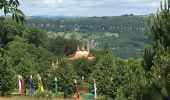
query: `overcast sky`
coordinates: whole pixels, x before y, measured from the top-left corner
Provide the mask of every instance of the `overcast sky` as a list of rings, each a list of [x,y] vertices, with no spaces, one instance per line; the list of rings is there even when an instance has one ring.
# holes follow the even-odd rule
[[[73,16],[115,16],[119,15],[128,14],[132,13],[138,15],[143,15],[153,13],[155,13],[159,7],[160,0],[20,0],[20,4],[21,3],[20,7],[27,16],[41,15],[58,16],[56,15]],[[2,10],[1,13],[2,15]]]

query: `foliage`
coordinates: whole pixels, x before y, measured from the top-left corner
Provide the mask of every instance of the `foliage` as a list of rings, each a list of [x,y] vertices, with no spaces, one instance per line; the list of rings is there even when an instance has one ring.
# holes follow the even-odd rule
[[[152,48],[146,47],[144,51],[142,63],[142,67],[146,70],[144,71],[151,71],[151,68],[153,64],[153,62],[152,62],[154,54],[152,50],[150,49]]]
[[[104,48],[106,42],[108,44],[115,56],[122,58],[126,58],[134,56],[138,57],[142,57],[142,48],[147,45],[150,44],[150,40],[148,38],[145,34],[145,25],[144,16],[114,16],[112,17],[90,17],[70,18],[42,18],[44,17],[32,18],[28,19],[28,25],[32,27],[37,27],[45,30],[48,31],[48,35],[53,38],[59,36],[63,37],[67,39],[74,39],[78,40],[82,43],[87,45],[93,48]],[[59,49],[51,49],[57,51],[61,49],[58,46]]]
[[[165,100],[170,98],[169,93],[170,93],[169,90],[170,90],[168,85],[169,83],[169,65],[170,67],[169,58],[169,53],[170,55],[169,48],[169,31],[170,33],[168,26],[169,28],[169,17],[170,19],[169,10],[169,1],[165,0],[165,2],[161,4],[160,12],[159,10],[155,16],[153,16],[149,17],[148,20],[147,28],[149,35],[152,40],[153,52],[153,54],[149,54],[151,53],[147,51],[146,55],[144,58],[144,68],[147,69],[149,68],[150,69],[145,71],[147,71],[146,76],[147,80],[147,84],[145,87],[145,88],[139,90],[143,90],[143,94],[142,92],[140,96],[141,97],[144,99],[157,100]],[[148,66],[145,66],[146,65]]]
[[[152,85],[155,88],[154,91],[155,92],[157,93],[157,96],[155,96],[155,99],[158,95],[159,98],[164,99],[170,99],[170,90],[169,86],[170,82],[169,80],[170,80],[170,53],[169,48],[166,48],[161,45],[163,44],[158,44],[158,48],[156,50],[156,54],[153,59],[152,75],[152,81],[153,79]]]
[[[37,47],[34,45],[29,45],[28,50],[28,51],[32,56],[34,60],[35,58],[35,60],[37,64],[38,65],[34,66],[38,71],[38,73],[42,75],[46,75],[47,77],[49,70],[50,72],[51,66],[52,68],[51,63],[53,58],[53,54],[49,51],[46,49],[42,47],[41,46]],[[45,70],[47,73],[42,72]]]
[[[0,20],[0,31],[1,29],[0,34],[0,42],[2,47],[3,47],[9,43],[11,40],[12,42],[15,36],[19,36],[22,37],[22,36],[26,31],[27,30],[25,26],[21,24],[16,24],[16,22],[10,19],[6,19],[6,20],[2,18]]]
[[[74,82],[75,79],[78,79],[76,75],[76,73],[73,66],[69,63],[68,63],[66,59],[62,59],[59,64],[57,69],[55,69],[52,73],[54,77],[57,77],[58,81],[58,83],[59,91],[64,92],[64,97],[66,97],[73,94],[74,92],[75,94],[74,89],[75,89]]]
[[[20,20],[22,24],[23,23],[26,22],[24,13],[19,9],[18,8],[19,4],[20,6],[19,0],[0,0],[0,10],[4,9],[4,13],[5,15],[9,13],[12,13],[12,18],[15,19],[19,24]]]
[[[170,28],[169,30],[170,24],[170,1],[168,0],[163,0],[166,2],[164,3],[161,2],[160,11],[159,10],[155,16],[149,16],[147,20],[147,26],[148,34],[150,35],[150,39],[151,38],[153,43],[152,43],[154,48],[157,48],[158,40],[161,40],[163,46],[168,47],[170,46]]]
[[[51,19],[43,16],[42,17],[36,16],[27,20],[29,26],[37,27],[42,28],[48,31],[63,32],[72,31],[70,32],[75,31],[83,33],[96,32],[114,32],[120,30],[143,30],[144,26],[144,17],[142,16],[120,16],[102,17],[82,17],[62,18],[58,18],[52,17]]]
[[[137,75],[134,75],[133,78],[130,79],[130,83],[128,80],[124,86],[119,88],[117,94],[117,99],[126,99],[133,100],[131,99],[137,100],[135,99],[142,100],[168,100],[170,97],[169,78],[169,66],[170,58],[169,60],[170,54],[169,50],[168,48],[164,48],[161,44],[158,44],[158,48],[156,49],[156,53],[153,58],[152,63],[153,61],[153,64],[150,71],[146,70],[140,70],[142,69],[140,68],[139,72],[134,72],[134,74],[136,73]],[[137,68],[139,68],[138,66]],[[145,71],[145,73],[143,72]]]
[[[146,82],[145,73],[142,67],[141,66],[141,61],[140,59],[136,60],[131,58],[131,59],[128,60],[124,62],[123,66],[121,68],[119,65],[119,69],[115,72],[117,72],[116,77],[117,75],[117,82],[121,82],[117,84],[116,95],[117,97],[115,98],[119,99],[128,98],[126,99],[132,100],[141,99],[141,96],[140,95],[144,92],[140,90],[144,88],[145,88]],[[122,76],[123,75],[125,76]]]
[[[103,58],[98,61],[95,66],[95,69],[91,75],[90,79],[89,77],[90,81],[94,82],[93,81],[93,79],[96,79],[97,89],[97,90],[99,94],[108,95],[108,93],[110,89],[109,89],[110,87],[111,79],[113,76],[113,74],[115,70],[115,66],[113,58],[114,57],[110,54],[105,54],[105,56],[103,56]]]
[[[39,99],[43,98],[50,99],[52,98],[52,93],[47,91],[44,92],[36,91],[34,95],[35,98],[41,98]]]
[[[17,37],[16,39],[8,44],[8,46],[9,54],[12,60],[11,61],[12,64],[14,68],[17,73],[23,75],[24,79],[26,79],[27,86],[28,86],[29,76],[32,75],[34,76],[38,74],[38,73],[44,77],[47,76],[49,72],[51,67],[52,57],[53,57],[51,52],[47,51],[45,48],[41,47],[36,47],[35,45],[31,44],[24,43],[24,41],[22,40],[17,40]],[[45,71],[46,73],[43,72]],[[19,39],[21,39],[20,37]],[[46,81],[46,78],[45,79]]]
[[[1,36],[2,40],[2,47],[9,51],[9,55],[11,58],[11,60],[10,61],[17,74],[19,74],[23,75],[24,79],[26,79],[26,85],[28,88],[28,82],[29,76],[30,74],[35,75],[37,75],[38,72],[43,75],[48,73],[49,68],[50,69],[53,56],[53,54],[45,48],[45,43],[47,39],[47,33],[43,32],[40,30],[37,31],[43,34],[39,34],[39,37],[36,38],[36,40],[32,40],[33,43],[36,43],[36,45],[28,42],[28,40],[25,36],[27,35],[25,34],[30,34],[29,31],[30,33],[32,29],[30,29],[25,26],[20,24],[16,24],[16,22],[9,19],[5,19],[3,25],[5,26],[2,26],[2,32]],[[44,69],[45,71],[46,69],[47,73],[43,73]],[[36,42],[39,40],[40,40],[40,42]]]
[[[30,46],[26,43],[24,43],[24,42],[20,37],[16,37],[16,39],[8,44],[9,55],[11,58],[11,60],[10,61],[17,74],[18,74],[22,75],[25,80],[26,78],[26,82],[24,82],[28,85],[29,74],[30,76],[31,74],[34,75],[37,73],[37,68],[36,70],[37,62],[36,63],[35,58],[31,57],[31,55],[28,51],[28,46]]]
[[[95,64],[91,61],[85,58],[82,58],[78,59],[72,62],[72,66],[73,65],[76,72],[80,79],[81,79],[82,76],[85,76],[83,77],[88,78],[94,69],[95,67],[92,65]]]
[[[62,92],[58,92],[58,93],[57,97],[55,94],[55,98],[64,98],[64,93]]]
[[[37,28],[29,28],[26,26],[20,24],[16,24],[16,22],[9,19],[0,19],[0,39],[0,44],[2,48],[0,54],[0,83],[2,94],[9,92],[13,89],[14,85],[15,73],[23,75],[26,80],[26,88],[28,88],[28,80],[30,74],[37,75],[38,73],[42,76],[42,80],[46,89],[49,89],[43,93],[37,92],[35,93],[35,97],[41,98],[52,97],[52,89],[49,88],[54,86],[54,77],[57,77],[58,81],[58,88],[61,93],[65,97],[73,96],[75,90],[74,79],[77,79],[78,85],[79,87],[81,76],[85,76],[85,83],[87,92],[93,92],[93,79],[96,79],[97,87],[97,92],[99,96],[99,99],[105,99],[130,100],[170,100],[170,90],[169,86],[170,82],[170,66],[169,31],[170,33],[169,27],[169,1],[165,3],[164,8],[161,4],[161,9],[156,15],[149,19],[147,28],[153,42],[153,48],[145,48],[144,52],[143,59],[130,58],[128,59],[117,59],[112,55],[112,51],[125,57],[132,52],[137,52],[139,48],[145,44],[144,42],[146,38],[140,38],[138,32],[141,33],[140,26],[136,22],[132,23],[134,19],[137,22],[140,18],[133,16],[122,16],[121,18],[116,17],[110,18],[104,17],[98,18],[94,17],[90,18],[80,18],[75,26],[80,29],[74,32],[71,28],[65,29],[60,28],[68,34],[72,34],[67,30],[72,30],[73,35],[67,36],[48,37],[47,33]],[[68,62],[66,58],[67,56],[72,54],[76,51],[77,45],[82,44],[77,39],[87,38],[89,36],[91,37],[87,40],[89,44],[94,42],[95,38],[98,42],[100,41],[101,45],[97,45],[105,50],[96,48],[91,51],[96,58],[92,62],[84,58],[81,58],[73,62]],[[54,68],[51,67],[51,63],[55,56],[60,56],[59,64]],[[75,19],[65,20],[63,23],[68,25],[74,23]],[[123,19],[119,22],[115,22],[114,19]],[[56,24],[61,23],[60,20],[56,20]],[[79,34],[75,39],[71,37]],[[115,35],[110,32],[119,32]],[[93,35],[89,35],[90,33],[96,31]],[[127,28],[129,24],[133,28]],[[125,19],[129,17],[130,21]],[[137,27],[133,27],[134,23]],[[137,32],[134,36],[133,32]],[[125,42],[122,46],[121,42]],[[46,27],[47,25],[40,25]],[[97,34],[98,31],[102,31],[101,32]],[[127,35],[123,33],[128,32]],[[135,40],[135,43],[131,42]],[[106,46],[105,43],[109,43]],[[123,38],[124,36],[128,38]],[[47,42],[49,42],[47,47]]]
[[[0,95],[2,96],[6,95],[4,94],[7,93],[13,89],[14,89],[15,77],[16,75],[9,61],[10,61],[9,58],[8,54],[7,53],[4,49],[0,48],[0,71],[1,69],[0,74],[0,90],[2,94]]]
[[[77,47],[77,46],[81,44],[80,41],[72,39],[67,39],[63,37],[59,36],[55,38],[51,38],[49,43],[48,46],[49,50],[55,54],[56,55],[66,55],[67,56],[74,53],[76,51]]]
[[[47,45],[45,45],[47,42],[47,38],[48,36],[46,35],[48,34],[43,31],[39,29],[35,28],[32,28],[29,30],[28,31],[25,35],[24,33],[24,36],[28,42],[29,43],[35,44],[35,46],[41,46],[45,47]]]

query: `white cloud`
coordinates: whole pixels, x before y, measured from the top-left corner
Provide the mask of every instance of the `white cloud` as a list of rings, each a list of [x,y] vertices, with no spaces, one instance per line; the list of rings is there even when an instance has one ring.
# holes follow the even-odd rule
[[[29,2],[37,4],[37,3],[42,4],[51,4],[62,3],[64,1],[62,0],[30,0]],[[23,1],[24,3],[24,0],[20,0]],[[25,1],[26,1],[27,0],[25,0]]]
[[[126,2],[135,3],[140,2],[140,0],[125,0]]]
[[[153,2],[149,4],[153,7],[159,7],[160,3],[159,5],[159,2]]]
[[[136,3],[142,3],[153,2],[154,0],[125,0],[123,2]],[[157,1],[159,0],[155,0],[156,1]]]
[[[52,4],[58,3],[62,3],[64,1],[62,0],[41,0],[42,2]]]
[[[20,8],[24,11],[26,15],[71,15],[93,16],[97,16],[118,15],[130,13],[139,14],[147,14],[156,12],[157,8],[159,8],[159,6],[160,0],[21,0],[20,4],[21,2]]]

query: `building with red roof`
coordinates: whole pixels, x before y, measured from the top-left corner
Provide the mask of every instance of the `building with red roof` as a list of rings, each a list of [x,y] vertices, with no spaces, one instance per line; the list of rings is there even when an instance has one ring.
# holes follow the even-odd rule
[[[89,60],[93,60],[95,58],[97,57],[95,57],[91,54],[90,53],[89,48],[88,47],[85,51],[84,47],[84,45],[80,51],[79,45],[77,49],[77,50],[74,56],[67,59],[70,61],[73,61],[79,58],[84,57],[88,59]]]

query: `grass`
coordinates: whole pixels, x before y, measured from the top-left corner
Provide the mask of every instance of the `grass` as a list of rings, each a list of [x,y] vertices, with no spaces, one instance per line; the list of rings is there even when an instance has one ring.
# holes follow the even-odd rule
[[[0,100],[77,100],[75,96],[67,97],[69,98],[64,98],[64,94],[62,92],[58,92],[58,96],[56,97],[53,93],[50,97],[46,97],[46,95],[44,98],[44,94],[39,94],[39,92],[37,91],[35,91],[34,95],[31,96],[29,93],[25,96],[20,96],[17,92],[17,90],[13,92],[12,95],[4,97],[1,97],[0,95]],[[45,93],[47,94],[52,93],[47,91]],[[79,99],[82,100],[83,100],[83,98]]]
[[[55,98],[51,99],[41,98],[37,98],[25,96],[14,96],[12,97],[0,97],[0,100],[77,100],[75,99],[63,99]]]

